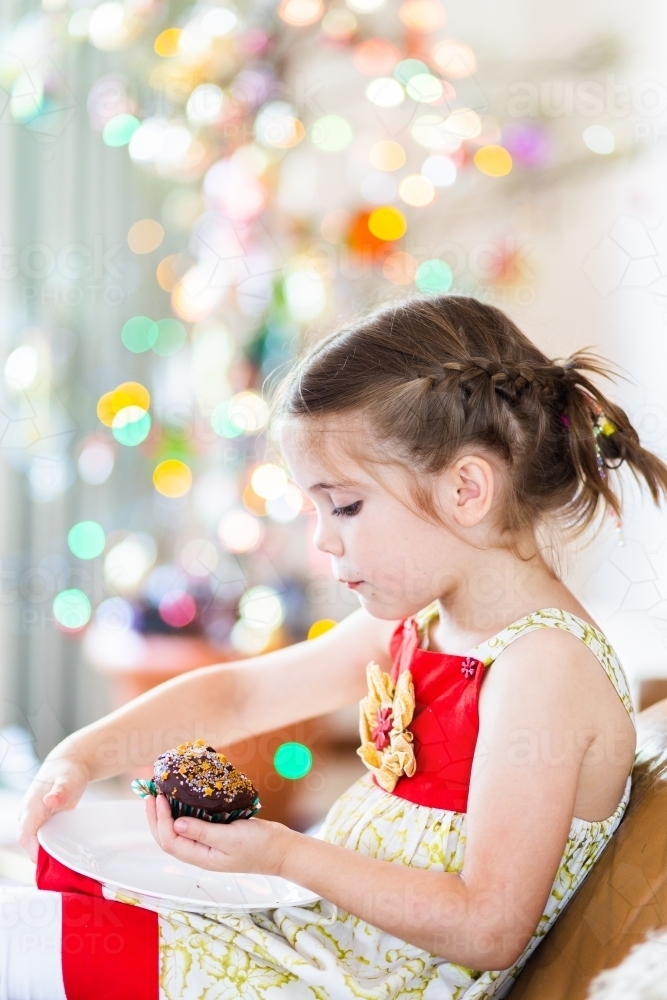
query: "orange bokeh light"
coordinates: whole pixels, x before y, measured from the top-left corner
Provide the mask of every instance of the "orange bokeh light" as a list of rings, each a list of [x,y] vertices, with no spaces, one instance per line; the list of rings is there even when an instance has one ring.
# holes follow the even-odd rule
[[[145,218],[134,223],[128,231],[127,240],[129,248],[136,254],[146,254],[151,252],[157,248],[162,242],[164,238],[164,228],[156,221],[149,218]]]
[[[348,236],[348,247],[358,254],[367,256],[373,260],[383,260],[387,253],[387,248],[391,245],[380,239],[371,232],[368,227],[371,212],[364,211],[357,214],[352,223]]]
[[[352,60],[356,69],[363,74],[371,76],[382,76],[390,74],[396,65],[403,57],[399,48],[382,38],[372,38],[364,41],[355,46],[352,53]]]
[[[418,264],[415,258],[409,253],[402,251],[398,251],[389,254],[385,259],[383,263],[383,275],[387,280],[396,285],[402,286],[412,284],[415,278],[418,268]]]
[[[443,26],[447,18],[446,12],[440,3],[435,0],[406,0],[399,9],[399,18],[408,30],[419,33],[430,33]]]

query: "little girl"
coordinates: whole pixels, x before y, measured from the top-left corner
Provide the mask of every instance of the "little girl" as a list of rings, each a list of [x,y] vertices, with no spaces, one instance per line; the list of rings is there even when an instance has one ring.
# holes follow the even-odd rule
[[[586,373],[605,374],[595,361],[581,353],[561,362],[548,360],[499,309],[467,297],[440,295],[389,305],[321,341],[296,364],[275,401],[274,426],[293,477],[318,510],[315,545],[330,556],[334,577],[357,593],[361,608],[319,639],[237,663],[209,666],[170,680],[67,738],[50,753],[23,801],[20,842],[38,863],[38,888],[13,891],[52,901],[55,945],[21,964],[27,1000],[126,998],[172,1000],[394,1000],[466,1000],[506,996],[523,965],[601,855],[628,806],[635,745],[634,713],[623,668],[597,623],[558,578],[545,552],[555,528],[579,532],[605,510],[620,513],[611,471],[625,462],[657,501],[667,490],[667,467],[644,449],[623,410],[606,399]],[[222,826],[187,817],[173,821],[165,797],[146,798],[147,822],[164,852],[201,868],[284,876],[322,896],[317,904],[216,917],[142,908],[59,865],[37,846],[36,830],[55,810],[74,807],[88,782],[152,762],[154,747],[170,748],[175,730],[223,748],[230,729],[257,735],[361,700],[361,758],[369,771],[334,804],[317,839],[258,818]],[[0,930],[10,997],[22,920]],[[149,757],[139,755],[137,734],[153,736]]]

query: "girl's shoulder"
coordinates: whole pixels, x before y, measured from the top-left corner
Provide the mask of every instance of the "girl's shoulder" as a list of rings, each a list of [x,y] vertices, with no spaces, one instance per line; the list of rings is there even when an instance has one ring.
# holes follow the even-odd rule
[[[599,628],[572,612],[556,607],[545,607],[531,612],[511,623],[492,636],[468,650],[466,656],[478,660],[488,669],[500,654],[522,636],[547,629],[554,639],[545,637],[533,645],[539,656],[541,651],[546,659],[551,648],[561,650],[561,643],[555,638],[555,633],[568,633],[579,639],[594,655],[609,678],[633,721],[635,713],[627,677],[617,654],[608,638]],[[433,602],[415,615],[398,623],[391,636],[390,653],[392,660],[396,659],[406,642],[428,648],[429,633],[432,623],[438,616],[438,602]]]
[[[494,662],[501,652],[522,636],[542,630],[549,630],[553,633],[568,633],[576,637],[596,658],[611,682],[633,722],[635,713],[627,677],[617,654],[606,635],[599,629],[578,615],[563,609],[553,607],[540,609],[526,615],[502,629],[497,634],[482,642],[469,651],[469,655],[475,658],[488,667]],[[533,643],[536,650],[541,648],[546,655],[548,649],[561,644],[542,640],[539,645]]]

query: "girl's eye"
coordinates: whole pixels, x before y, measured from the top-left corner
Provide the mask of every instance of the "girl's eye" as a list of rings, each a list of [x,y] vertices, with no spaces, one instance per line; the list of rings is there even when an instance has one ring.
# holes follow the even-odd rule
[[[334,507],[332,511],[333,514],[339,516],[346,516],[351,517],[358,513],[362,504],[362,500],[353,503],[347,506],[341,507]]]

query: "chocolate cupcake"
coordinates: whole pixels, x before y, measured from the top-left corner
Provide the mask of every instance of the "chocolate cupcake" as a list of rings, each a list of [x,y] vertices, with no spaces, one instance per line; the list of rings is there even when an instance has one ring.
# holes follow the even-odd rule
[[[259,810],[260,804],[257,791],[246,776],[234,768],[227,758],[200,740],[183,744],[160,755],[154,763],[154,781],[146,781],[139,779],[132,782],[132,789],[144,798],[146,794],[156,795],[162,791],[169,802],[173,818],[186,814],[212,822],[229,823],[236,819],[252,817]]]

